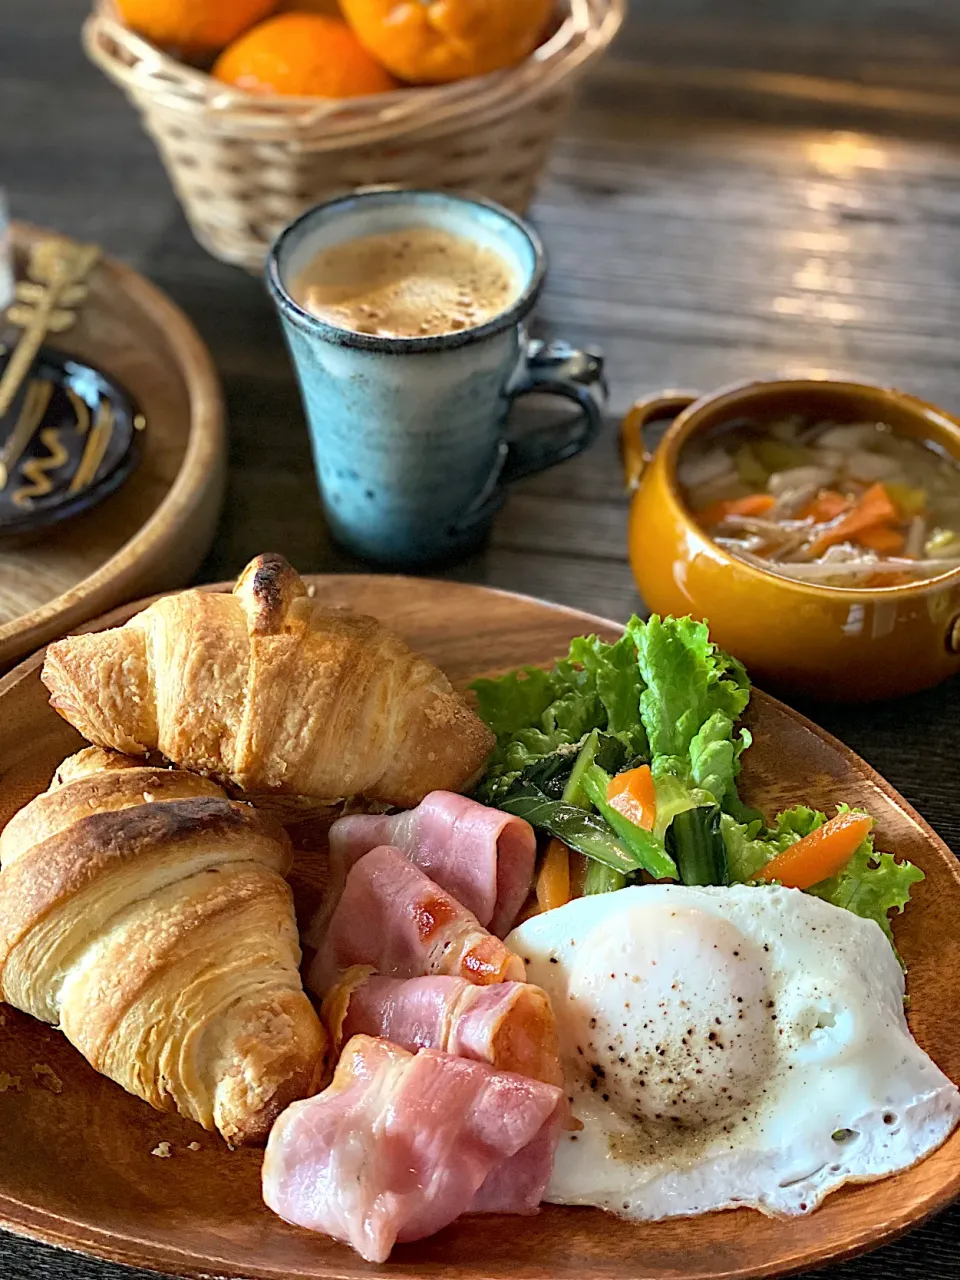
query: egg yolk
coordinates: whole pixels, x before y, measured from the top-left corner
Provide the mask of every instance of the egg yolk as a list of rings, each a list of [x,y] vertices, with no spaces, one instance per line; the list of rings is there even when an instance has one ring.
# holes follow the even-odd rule
[[[639,907],[619,914],[582,942],[571,976],[565,1021],[577,1060],[567,1065],[590,1091],[628,1122],[688,1128],[746,1119],[748,1106],[754,1112],[772,1068],[775,1053],[776,1015],[765,970],[765,951],[728,921],[697,909],[657,907]]]

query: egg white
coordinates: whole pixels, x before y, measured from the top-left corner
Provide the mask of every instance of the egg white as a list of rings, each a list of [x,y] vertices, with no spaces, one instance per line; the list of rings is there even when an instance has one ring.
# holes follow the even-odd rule
[[[873,1180],[910,1167],[943,1143],[960,1119],[960,1093],[911,1037],[904,1014],[904,977],[880,926],[795,890],[772,887],[698,888],[657,884],[586,898],[526,921],[506,941],[527,965],[528,979],[548,992],[557,1017],[567,1091],[582,1131],[563,1136],[546,1198],[554,1203],[598,1205],[628,1217],[647,1220],[745,1206],[775,1214],[806,1214],[844,1182]]]

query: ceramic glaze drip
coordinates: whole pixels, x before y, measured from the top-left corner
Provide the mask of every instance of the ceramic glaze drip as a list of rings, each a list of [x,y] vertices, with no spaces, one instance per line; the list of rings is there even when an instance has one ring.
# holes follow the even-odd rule
[[[493,248],[475,243],[439,227],[412,226],[381,234],[363,236],[321,250],[293,282],[292,295],[306,309],[325,322],[356,332],[395,338],[435,336],[477,328],[509,308],[517,300],[523,284],[509,263]]]

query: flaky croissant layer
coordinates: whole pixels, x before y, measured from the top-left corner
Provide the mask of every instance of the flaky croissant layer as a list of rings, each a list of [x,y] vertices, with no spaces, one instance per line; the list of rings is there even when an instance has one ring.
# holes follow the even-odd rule
[[[0,837],[0,999],[58,1027],[95,1068],[158,1109],[175,1110],[236,1143],[264,1141],[274,1120],[291,1101],[308,1096],[319,1086],[326,1038],[299,979],[300,950],[292,897],[285,879],[292,862],[289,840],[278,826],[246,805],[230,801],[214,783],[179,770],[158,770],[91,747],[63,764],[49,790],[15,816]]]
[[[311,599],[297,573],[279,556],[260,556],[245,569],[232,596],[191,590],[159,600],[120,629],[70,638],[50,646],[42,674],[55,709],[93,743],[138,756],[157,750],[175,763],[255,793],[274,792],[330,804],[351,796],[411,808],[432,790],[462,790],[482,766],[494,743],[492,736],[440,671],[373,619],[327,608]]]

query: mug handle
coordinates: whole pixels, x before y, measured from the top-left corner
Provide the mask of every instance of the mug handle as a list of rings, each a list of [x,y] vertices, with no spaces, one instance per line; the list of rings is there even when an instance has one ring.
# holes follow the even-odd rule
[[[563,342],[544,343],[538,340],[528,344],[525,373],[521,380],[509,393],[511,401],[533,394],[555,395],[570,400],[579,406],[581,413],[570,422],[530,432],[519,438],[505,441],[505,456],[497,483],[504,485],[543,471],[579,454],[593,443],[603,426],[603,411],[608,395],[603,358],[597,353],[579,351]]]
[[[701,398],[700,392],[669,390],[637,400],[623,419],[620,436],[622,461],[627,493],[633,493],[638,488],[645,468],[652,460],[652,453],[646,446],[644,431],[650,422],[675,418]]]

